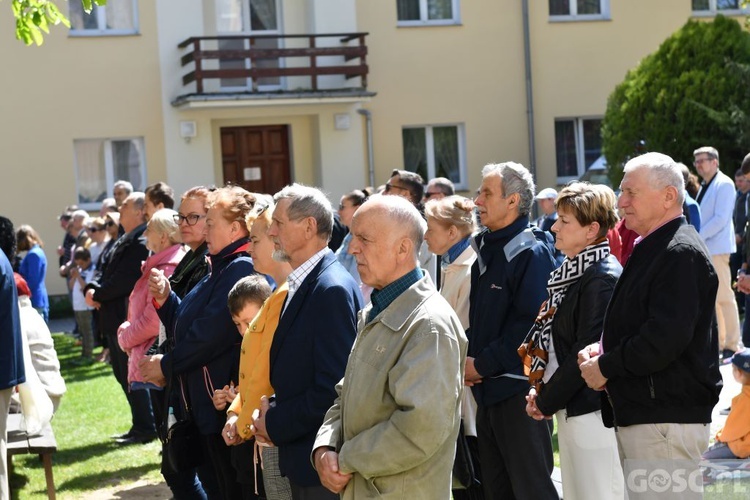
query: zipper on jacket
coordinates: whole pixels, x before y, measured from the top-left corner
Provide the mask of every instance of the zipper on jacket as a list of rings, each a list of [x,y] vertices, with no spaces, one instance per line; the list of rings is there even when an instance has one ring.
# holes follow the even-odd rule
[[[608,401],[610,405],[612,410],[613,420],[613,426],[616,433],[618,430],[616,415],[613,402],[610,394],[607,390],[606,392]]]
[[[651,399],[656,399],[655,393],[655,389],[653,379],[651,375],[649,375],[648,378],[650,395]]]

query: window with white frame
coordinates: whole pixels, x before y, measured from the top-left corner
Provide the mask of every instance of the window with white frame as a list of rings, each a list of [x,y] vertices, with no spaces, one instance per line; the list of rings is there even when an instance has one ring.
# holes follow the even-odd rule
[[[610,19],[609,4],[609,0],[549,0],[549,12],[550,20],[595,20]]]
[[[87,36],[96,35],[129,35],[138,33],[138,27],[137,4],[136,0],[108,0],[106,5],[99,6],[94,4],[90,13],[84,11],[81,0],[69,0],[69,15],[71,26],[71,34]]]
[[[694,15],[714,15],[718,13],[729,14],[740,14],[748,11],[743,5],[743,0],[692,0],[692,10]]]
[[[437,125],[435,126],[407,127],[402,128],[404,169],[420,174],[425,182],[436,177],[444,177],[450,179],[455,185],[457,189],[469,189],[466,177],[463,125]]]
[[[602,120],[598,118],[576,118],[572,119],[555,119],[555,138],[557,173],[558,181],[565,182],[579,178],[601,155],[602,146],[601,133],[601,126]]]
[[[113,197],[112,186],[118,179],[132,182],[135,191],[141,191],[145,188],[146,170],[145,162],[144,141],[142,137],[136,138],[108,139],[88,139],[74,140],[74,153],[78,199],[78,204],[85,209],[97,208],[104,198]]]
[[[459,10],[459,0],[397,0],[397,17],[399,26],[445,25],[450,24],[458,24],[460,21]]]

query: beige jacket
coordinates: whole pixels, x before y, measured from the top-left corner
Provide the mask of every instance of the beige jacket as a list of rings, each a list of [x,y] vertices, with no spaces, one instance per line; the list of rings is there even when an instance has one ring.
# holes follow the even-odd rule
[[[338,451],[340,471],[354,475],[340,496],[344,499],[381,498],[385,499],[438,500],[451,498],[451,475],[459,426],[459,407],[462,394],[467,341],[459,320],[426,276],[408,289],[367,325],[364,320],[373,305],[369,304],[360,312],[357,338],[349,358],[344,378],[337,386],[338,397],[326,416],[312,449],[329,445]]]
[[[476,254],[473,248],[469,246],[452,262],[446,267],[442,267],[441,272],[441,288],[440,293],[453,308],[457,315],[465,332],[469,327],[469,300],[471,281],[471,268],[476,259]]]

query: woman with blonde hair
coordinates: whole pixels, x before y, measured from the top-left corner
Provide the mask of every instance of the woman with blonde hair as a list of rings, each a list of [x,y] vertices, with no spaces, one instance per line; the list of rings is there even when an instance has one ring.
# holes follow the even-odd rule
[[[31,305],[38,311],[45,321],[45,323],[49,323],[49,301],[45,283],[47,267],[47,260],[43,249],[44,243],[35,230],[29,225],[23,225],[18,228],[16,236],[17,240],[17,250],[20,252],[25,251],[27,252],[20,265],[19,272],[23,277],[27,283],[31,292]]]
[[[475,250],[470,246],[471,237],[477,230],[473,201],[466,198],[454,195],[437,200],[430,200],[425,205],[425,215],[427,222],[427,229],[424,239],[430,252],[436,255],[441,255],[440,270],[440,293],[453,308],[465,330],[469,328],[469,299],[471,280],[471,268],[476,259]],[[462,402],[462,427],[470,450],[475,471],[475,479],[480,480],[478,447],[476,439],[476,403],[470,390],[464,390]],[[483,498],[481,484],[465,485],[466,489],[455,489],[452,496],[457,500],[467,498]]]
[[[582,499],[623,498],[624,490],[622,473],[614,430],[605,428],[602,421],[600,393],[588,388],[578,369],[577,356],[580,350],[600,339],[605,311],[622,269],[616,258],[611,254],[606,235],[617,223],[615,192],[603,185],[594,185],[584,182],[574,182],[561,190],[556,201],[558,219],[552,227],[556,237],[555,245],[566,257],[561,266],[551,273],[547,286],[549,297],[542,305],[535,323],[519,351],[526,365],[532,387],[527,398],[527,414],[537,420],[557,418],[561,468],[564,497]]]

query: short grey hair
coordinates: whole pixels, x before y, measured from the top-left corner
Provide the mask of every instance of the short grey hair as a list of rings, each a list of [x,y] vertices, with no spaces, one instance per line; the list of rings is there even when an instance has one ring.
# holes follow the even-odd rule
[[[670,156],[656,152],[649,152],[629,160],[626,164],[623,170],[625,174],[636,170],[645,169],[649,176],[649,185],[656,189],[663,189],[667,187],[673,187],[677,190],[678,196],[677,200],[681,206],[684,201],[685,183],[681,169],[675,161]]]
[[[361,206],[366,206],[369,204],[378,203],[376,209],[384,212],[383,216],[387,218],[393,225],[396,228],[404,233],[413,243],[415,260],[418,260],[420,250],[423,243],[425,233],[427,229],[427,224],[417,208],[408,199],[398,196],[373,195]]]
[[[713,147],[709,146],[705,146],[697,149],[692,153],[694,157],[700,154],[704,154],[708,155],[711,159],[715,159],[718,163],[719,159],[719,155],[718,150]]]
[[[128,194],[132,193],[134,188],[131,182],[123,180],[119,180],[114,183],[113,187],[113,191],[116,189],[121,188],[128,192]]]
[[[333,228],[333,208],[331,203],[323,192],[316,188],[296,183],[287,186],[273,196],[274,201],[277,205],[280,200],[287,199],[291,201],[287,209],[287,217],[291,220],[298,221],[307,217],[312,217],[316,220],[317,228],[317,235],[327,242],[330,240]]]
[[[135,209],[140,210],[144,210],[145,202],[145,193],[136,191],[138,192],[131,192],[125,200],[129,199],[133,201],[133,205]]]
[[[440,191],[447,196],[451,196],[455,194],[455,188],[454,183],[450,180],[444,177],[438,177],[432,179],[428,182],[428,186],[431,186],[436,188]]]
[[[181,242],[181,236],[179,227],[174,218],[177,212],[171,209],[165,209],[156,210],[151,217],[147,225],[148,230],[167,235],[171,243],[175,244]]]
[[[520,199],[518,210],[520,216],[527,216],[530,212],[534,201],[535,191],[535,186],[533,178],[528,169],[520,164],[512,161],[495,164],[488,164],[483,167],[482,172],[483,179],[494,174],[500,176],[504,199],[513,194],[519,193]]]

